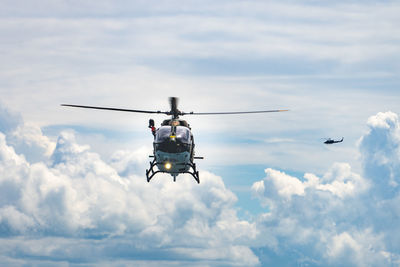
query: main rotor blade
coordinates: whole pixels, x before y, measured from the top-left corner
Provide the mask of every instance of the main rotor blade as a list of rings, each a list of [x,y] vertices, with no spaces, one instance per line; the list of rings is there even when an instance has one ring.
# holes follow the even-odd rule
[[[88,106],[80,105],[62,104],[60,105],[63,106],[72,107],[83,108],[92,109],[107,110],[116,111],[129,112],[144,113],[148,113],[152,114],[153,113],[168,114],[168,112],[154,111],[139,110],[127,109],[114,108],[104,107]]]
[[[222,115],[239,114],[243,114],[260,113],[264,113],[277,112],[281,112],[290,111],[288,110],[265,110],[263,111],[252,111],[234,112],[194,112],[184,113],[181,115]]]

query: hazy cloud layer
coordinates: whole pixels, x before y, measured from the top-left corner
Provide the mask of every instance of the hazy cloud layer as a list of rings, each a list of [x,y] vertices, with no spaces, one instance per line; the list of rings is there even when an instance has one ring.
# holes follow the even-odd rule
[[[394,1],[379,3],[375,1],[336,1],[322,4],[308,1],[176,1],[100,1],[84,3],[80,1],[42,1],[38,3],[6,0],[0,12],[0,35],[4,37],[0,45],[2,52],[0,93],[5,96],[8,105],[20,111],[27,120],[40,126],[69,125],[126,132],[136,131],[132,139],[139,140],[148,118],[141,115],[72,110],[58,106],[62,103],[113,106],[126,108],[168,110],[167,97],[174,95],[181,98],[181,111],[211,111],[269,109],[291,109],[287,113],[250,116],[243,120],[237,117],[189,118],[199,144],[199,153],[210,155],[211,162],[221,165],[234,164],[255,164],[246,159],[257,159],[255,163],[287,169],[323,173],[333,161],[342,160],[351,163],[353,169],[360,171],[353,158],[357,152],[353,144],[360,135],[363,118],[382,110],[390,109],[398,113],[399,41],[400,5]],[[317,144],[320,137],[342,137],[347,136],[338,153],[331,153]],[[98,153],[109,150],[104,141],[90,146]],[[243,151],[236,138],[257,142]],[[225,140],[236,140],[226,145],[219,141],[210,143],[215,136],[227,136]],[[267,142],[273,138],[293,139],[295,143]],[[306,160],[301,154],[305,149],[310,156],[318,155],[314,160]],[[238,132],[238,119],[241,125]]]
[[[140,115],[71,110],[59,107],[59,103],[70,103],[142,109],[168,110],[167,97],[172,95],[181,97],[181,109],[190,112],[289,108],[291,112],[284,114],[254,115],[242,120],[235,116],[219,118],[189,118],[198,139],[207,140],[197,147],[217,164],[253,164],[254,162],[238,160],[243,152],[245,159],[257,159],[256,164],[321,173],[328,168],[333,157],[351,163],[353,169],[359,169],[352,160],[355,150],[353,144],[360,134],[363,118],[382,110],[390,109],[398,113],[399,42],[400,4],[394,1],[337,1],[326,3],[317,3],[313,1],[175,1],[100,1],[84,3],[80,1],[41,1],[37,3],[22,0],[14,1],[6,0],[0,12],[0,35],[4,37],[0,47],[2,52],[0,93],[5,96],[8,105],[20,111],[27,120],[41,126],[60,124],[118,131],[136,131],[135,140],[141,133],[134,125],[146,126],[148,118]],[[337,137],[346,136],[346,141],[335,155],[316,145],[320,137]],[[236,138],[249,139],[258,143],[244,151]],[[210,139],[219,135],[235,141],[225,146],[220,141],[210,144]],[[267,142],[276,137],[297,141],[289,144]],[[109,149],[99,142],[91,148],[98,153]],[[305,149],[309,155],[319,155],[311,162],[300,155]],[[238,119],[242,127],[238,132]]]

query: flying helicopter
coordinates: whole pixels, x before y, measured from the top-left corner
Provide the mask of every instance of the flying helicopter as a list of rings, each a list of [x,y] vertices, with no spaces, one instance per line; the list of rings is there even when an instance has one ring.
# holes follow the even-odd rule
[[[327,138],[325,142],[323,143],[326,144],[331,144],[343,142],[344,139],[343,136],[341,140],[334,140],[330,138]]]
[[[153,119],[149,119],[149,127],[154,136],[153,149],[153,155],[148,156],[153,159],[150,163],[150,168],[146,170],[147,183],[158,173],[168,173],[173,177],[174,183],[179,174],[187,173],[193,176],[197,183],[200,183],[199,173],[196,167],[195,159],[204,159],[204,157],[195,157],[195,147],[194,138],[189,125],[186,120],[181,120],[178,116],[191,115],[218,115],[241,114],[264,113],[289,111],[287,110],[270,110],[248,111],[220,112],[183,112],[178,109],[178,97],[169,97],[171,111],[158,111],[146,110],[126,109],[105,107],[65,104],[61,104],[61,106],[81,108],[140,113],[155,114],[164,114],[172,117],[163,121],[158,129],[155,128],[155,124]]]

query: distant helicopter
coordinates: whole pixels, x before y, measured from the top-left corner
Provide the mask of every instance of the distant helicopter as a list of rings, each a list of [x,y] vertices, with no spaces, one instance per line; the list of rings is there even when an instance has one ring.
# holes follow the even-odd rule
[[[344,139],[343,136],[341,140],[336,140],[336,141],[330,138],[327,138],[325,142],[323,143],[326,144],[331,144],[343,142]]]
[[[147,181],[150,182],[154,175],[158,173],[168,173],[173,177],[174,183],[179,174],[187,173],[192,175],[195,180],[200,184],[199,174],[193,159],[203,159],[203,157],[195,157],[195,145],[193,136],[189,124],[184,120],[180,120],[178,116],[189,115],[216,115],[241,114],[280,112],[289,110],[271,110],[253,111],[231,112],[206,112],[202,113],[194,112],[183,112],[177,109],[178,97],[169,97],[171,109],[170,111],[152,111],[114,108],[78,105],[64,104],[60,106],[94,109],[130,112],[156,114],[161,114],[170,115],[171,119],[164,120],[158,129],[155,128],[153,119],[149,119],[149,127],[154,135],[153,150],[153,155],[148,156],[153,159],[150,163],[150,168],[146,170]],[[155,166],[159,170],[154,170]]]

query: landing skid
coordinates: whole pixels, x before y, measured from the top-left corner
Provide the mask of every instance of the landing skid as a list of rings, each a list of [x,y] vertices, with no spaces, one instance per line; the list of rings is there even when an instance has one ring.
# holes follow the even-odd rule
[[[170,174],[174,177],[174,182],[176,182],[176,176],[177,176],[182,173],[186,173],[191,174],[198,184],[200,183],[199,174],[199,173],[196,169],[196,164],[192,162],[186,164],[185,165],[190,167],[193,171],[187,171],[178,173],[168,173]],[[169,172],[165,172],[158,170],[155,171],[154,168],[157,164],[155,157],[151,163],[150,161],[150,169],[146,170],[146,175],[148,183],[157,173],[167,173]]]

